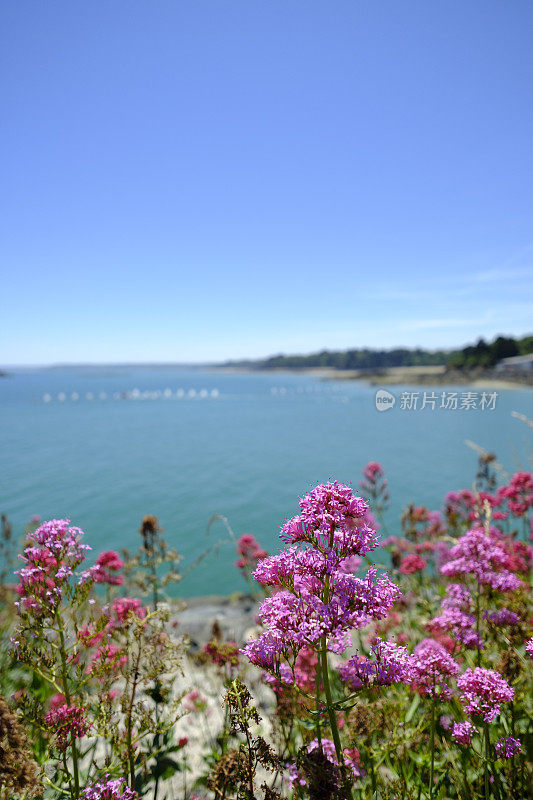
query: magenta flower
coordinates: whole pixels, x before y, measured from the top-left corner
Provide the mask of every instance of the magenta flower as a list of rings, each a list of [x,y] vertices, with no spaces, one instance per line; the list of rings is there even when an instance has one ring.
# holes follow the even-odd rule
[[[504,607],[494,612],[490,613],[485,612],[483,616],[490,624],[496,627],[509,627],[517,624],[521,620],[518,614]]]
[[[79,528],[71,527],[68,519],[54,519],[39,526],[35,531],[28,534],[28,539],[31,543],[20,557],[25,565],[16,572],[20,582],[16,589],[21,598],[16,604],[21,614],[31,611],[32,615],[39,617],[54,614],[64,593],[75,573],[76,568],[84,561],[86,552],[90,547],[81,543],[82,532]]]
[[[430,620],[429,626],[432,630],[437,629],[447,631],[468,648],[473,649],[483,647],[482,641],[476,630],[476,617],[469,612],[473,602],[470,593],[466,587],[460,584],[452,583],[446,589],[446,596],[441,604],[442,614]]]
[[[78,800],[138,800],[138,795],[134,790],[126,786],[124,778],[121,778],[109,780],[109,775],[106,775],[106,779],[94,783],[86,789]]]
[[[449,576],[472,576],[481,585],[487,585],[496,590],[502,592],[514,591],[522,586],[522,582],[506,567],[508,557],[504,549],[495,536],[489,536],[480,528],[473,528],[465,533],[450,550],[448,561],[442,565],[440,569],[443,574]]]
[[[502,702],[511,702],[514,697],[514,691],[496,670],[477,667],[473,671],[470,667],[457,679],[457,686],[461,693],[461,700],[467,713],[478,716],[482,716],[486,722],[492,722],[500,712]]]
[[[464,722],[455,723],[452,732],[452,738],[461,745],[466,747],[470,746],[472,737],[475,733],[476,729],[472,723],[468,721],[462,721]]]
[[[520,740],[512,737],[505,737],[507,738],[502,738],[495,742],[494,747],[499,758],[504,758],[509,759],[514,757],[517,753],[521,751],[521,745]]]
[[[56,745],[61,752],[65,751],[71,740],[72,736],[79,738],[85,736],[88,731],[90,726],[85,717],[85,709],[74,706],[68,706],[65,704],[54,708],[45,716],[44,721],[47,726],[52,730],[55,736]]]
[[[318,648],[325,638],[328,650],[341,653],[349,643],[348,631],[365,626],[372,620],[384,618],[399,594],[399,588],[385,576],[378,576],[375,568],[370,568],[363,579],[346,572],[347,560],[362,556],[378,546],[376,533],[366,524],[367,504],[347,487],[334,482],[318,486],[300,501],[302,513],[283,525],[280,539],[293,545],[277,555],[265,558],[258,565],[253,577],[261,584],[281,588],[276,594],[264,600],[260,608],[259,617],[265,629],[259,639],[248,642],[244,651],[251,662],[264,669],[278,673],[282,658],[295,658],[302,648]]]
[[[415,649],[410,664],[410,670],[409,681],[423,694],[439,700],[448,699],[452,693],[447,681],[449,677],[457,675],[460,668],[444,647],[435,640],[427,638],[418,644]]]
[[[399,567],[400,573],[407,575],[422,571],[427,566],[427,562],[414,552],[404,557],[401,561]]]
[[[530,658],[533,658],[533,637],[526,641],[525,646],[526,653],[528,654]]]
[[[343,665],[338,668],[341,679],[349,685],[354,691],[368,685],[388,685],[409,680],[412,667],[412,658],[405,648],[392,642],[384,641],[378,638],[371,647],[371,652],[374,657],[372,661],[361,655],[353,656]]]
[[[259,561],[267,556],[267,551],[262,548],[252,534],[243,534],[239,539],[237,543],[237,552],[240,558],[236,561],[236,565],[239,569],[246,570],[253,570]]]
[[[142,601],[136,598],[126,597],[114,598],[112,607],[116,617],[117,622],[125,623],[130,617],[131,614],[141,620],[146,617],[146,610],[142,605]]]

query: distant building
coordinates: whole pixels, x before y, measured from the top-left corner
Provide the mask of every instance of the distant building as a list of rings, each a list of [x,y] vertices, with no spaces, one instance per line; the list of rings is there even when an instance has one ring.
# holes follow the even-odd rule
[[[501,372],[514,372],[518,371],[525,372],[533,372],[533,353],[526,355],[522,355],[505,358],[498,362],[495,368],[496,371]]]

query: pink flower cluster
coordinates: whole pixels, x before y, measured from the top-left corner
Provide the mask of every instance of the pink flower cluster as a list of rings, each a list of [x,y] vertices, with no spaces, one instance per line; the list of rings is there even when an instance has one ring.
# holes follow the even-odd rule
[[[452,693],[451,689],[447,682],[449,678],[458,674],[460,668],[455,661],[441,644],[433,639],[426,638],[415,647],[410,665],[409,682],[416,687],[420,693],[440,700],[448,699]]]
[[[369,462],[366,466],[363,472],[364,479],[359,483],[359,487],[363,493],[371,499],[374,507],[378,514],[385,511],[389,503],[388,482],[384,475],[383,466],[377,462]]]
[[[445,502],[445,513],[449,519],[454,517],[464,520],[474,521],[479,518],[480,512],[483,508],[484,504],[488,503],[492,510],[492,519],[497,520],[507,519],[509,513],[517,517],[524,517],[533,506],[533,475],[528,472],[517,472],[511,479],[508,486],[502,486],[493,494],[485,491],[481,491],[476,493],[466,489],[458,492],[451,492],[446,495]]]
[[[523,471],[515,474],[507,487],[502,487],[499,491],[501,497],[507,500],[508,507],[512,514],[517,517],[521,517],[525,516],[530,508],[533,508],[533,474]]]
[[[428,563],[416,553],[410,553],[401,560],[399,567],[399,572],[405,575],[413,574],[424,570]]]
[[[258,615],[266,630],[258,639],[249,641],[244,651],[251,663],[277,673],[282,657],[295,657],[302,648],[316,646],[325,636],[329,650],[341,653],[347,646],[347,633],[350,629],[363,627],[372,620],[384,618],[399,593],[399,589],[385,576],[378,577],[376,569],[369,569],[364,579],[345,572],[342,567],[346,559],[363,555],[378,546],[376,533],[364,521],[369,507],[347,487],[336,483],[328,483],[317,487],[300,502],[301,514],[284,524],[280,539],[295,543],[287,550],[261,561],[253,575],[263,585],[282,587],[280,591],[263,601]]]
[[[86,552],[90,547],[81,543],[82,532],[79,528],[71,527],[69,519],[53,519],[42,524],[35,531],[28,533],[28,540],[32,543],[26,547],[20,558],[24,561],[24,567],[16,572],[20,580],[16,590],[22,599],[16,603],[20,613],[31,610],[33,615],[42,616],[54,614],[61,600],[63,593],[74,575],[76,568],[84,561]]]
[[[88,731],[90,726],[86,719],[84,709],[74,706],[69,706],[65,704],[51,709],[44,719],[45,724],[52,729],[55,736],[56,745],[60,751],[65,751],[71,741],[72,737],[84,737]]]
[[[409,682],[411,677],[412,663],[413,659],[405,648],[392,642],[384,641],[378,638],[371,647],[371,652],[374,658],[369,659],[359,655],[353,656],[343,665],[339,667],[340,678],[356,691],[369,685],[389,685],[400,682]]]
[[[237,552],[240,558],[236,561],[236,565],[239,569],[251,571],[256,567],[257,563],[268,555],[267,551],[262,548],[252,534],[243,534],[239,539],[237,543]]]
[[[442,614],[432,619],[428,626],[432,630],[439,629],[451,633],[457,641],[463,643],[468,649],[482,648],[482,641],[476,630],[476,617],[469,612],[473,602],[469,590],[461,584],[453,583],[446,588],[446,596],[441,604]]]
[[[334,550],[337,557],[341,558],[356,555],[364,555],[378,546],[378,539],[375,531],[367,525],[365,517],[369,510],[367,503],[361,498],[354,495],[349,486],[329,482],[318,486],[300,500],[301,513],[288,521],[282,527],[280,537],[287,544],[304,542],[310,544],[321,552]]]
[[[468,721],[462,721],[464,722],[455,723],[453,727],[452,736],[454,740],[463,746],[470,746],[472,738],[476,731],[476,729],[472,723]]]
[[[496,535],[487,535],[481,527],[475,527],[465,533],[449,551],[449,559],[441,566],[440,571],[445,575],[450,577],[461,576],[472,576],[481,585],[489,585],[492,589],[502,592],[512,592],[521,587],[522,583],[506,566],[508,557]]]
[[[126,786],[124,778],[112,779],[111,781],[108,774],[105,779],[94,783],[86,789],[78,800],[138,800],[138,795],[134,790]]]
[[[96,583],[112,585],[122,585],[124,580],[123,576],[115,574],[123,568],[124,564],[116,551],[104,551],[97,557],[95,565],[82,573],[82,583],[91,580]]]
[[[513,701],[514,691],[496,670],[477,667],[473,671],[470,667],[457,679],[457,686],[461,693],[461,700],[467,713],[477,716],[482,716],[486,722],[492,722],[501,711],[501,703]]]
[[[508,737],[499,739],[494,745],[495,750],[499,758],[504,758],[509,759],[514,757],[517,753],[521,751],[521,745],[520,740],[510,736]]]

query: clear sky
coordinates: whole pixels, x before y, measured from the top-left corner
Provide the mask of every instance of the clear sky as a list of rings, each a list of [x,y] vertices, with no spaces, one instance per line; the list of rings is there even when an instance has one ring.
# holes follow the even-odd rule
[[[1,260],[0,364],[43,364],[70,361],[196,361],[348,347],[453,346],[500,333],[520,335],[533,331],[533,2],[527,0],[199,0],[3,0],[0,11],[2,206],[0,210]]]

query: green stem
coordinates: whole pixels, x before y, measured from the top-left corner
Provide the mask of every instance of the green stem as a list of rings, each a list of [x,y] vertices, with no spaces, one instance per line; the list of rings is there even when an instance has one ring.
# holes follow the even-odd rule
[[[484,794],[485,800],[489,800],[490,796],[489,762],[490,750],[490,737],[488,723],[484,721],[484,738],[485,748],[484,771]]]
[[[430,769],[429,792],[430,800],[431,800],[433,796],[434,780],[434,762],[435,740],[435,698],[433,695],[432,700],[431,732],[430,745],[431,760]]]
[[[69,687],[66,650],[64,631],[63,624],[60,613],[56,613],[56,619],[58,626],[60,641],[61,675],[62,675],[63,691],[67,706],[71,706],[71,696]],[[74,793],[73,797],[78,798],[80,793],[79,788],[79,778],[78,755],[74,732],[71,735],[71,746],[73,770],[74,788]]]
[[[329,720],[338,763],[340,768],[346,800],[352,800],[352,795],[350,787],[347,780],[346,770],[336,717],[335,711],[333,707],[333,703],[329,679],[327,655],[326,637],[323,637],[321,653],[322,661],[322,672],[326,702]]]
[[[316,668],[316,710],[317,714],[316,719],[316,733],[320,751],[322,751],[321,724],[320,717],[320,680],[321,676],[320,663],[320,658],[318,658]]]

